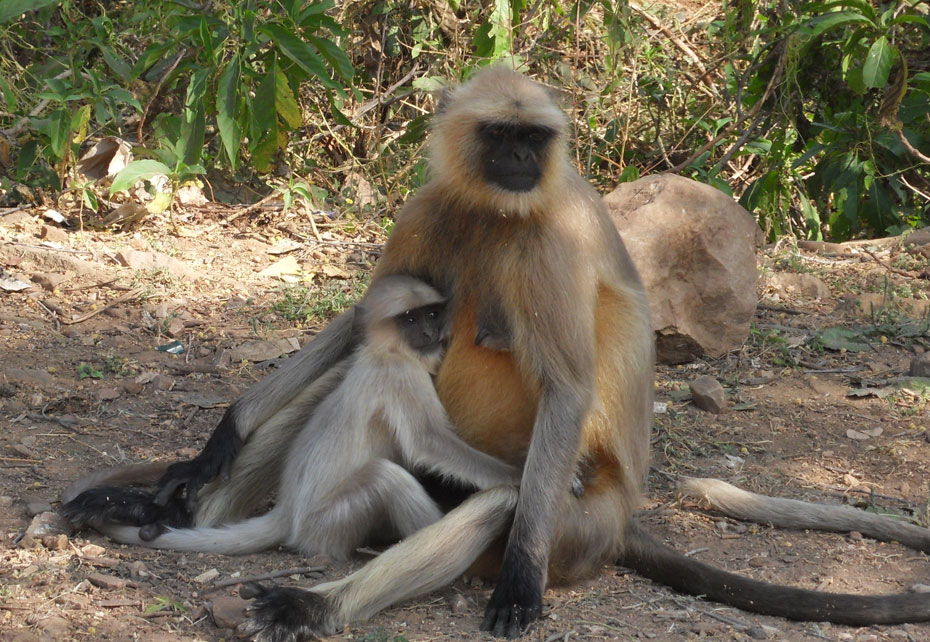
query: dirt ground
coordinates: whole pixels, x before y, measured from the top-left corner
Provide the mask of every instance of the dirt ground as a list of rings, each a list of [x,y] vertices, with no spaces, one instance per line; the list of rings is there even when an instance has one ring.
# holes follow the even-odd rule
[[[385,235],[376,223],[319,220],[319,241],[297,215],[264,214],[253,228],[246,215],[228,226],[216,223],[229,213],[191,207],[181,218],[181,234],[149,221],[133,232],[61,232],[34,210],[0,213],[0,283],[33,282],[21,291],[0,290],[0,530],[0,636],[5,640],[232,640],[242,613],[236,580],[276,572],[275,582],[306,585],[343,576],[363,562],[367,552],[348,565],[279,551],[241,557],[162,552],[118,545],[90,531],[58,537],[51,516],[67,483],[94,469],[124,462],[189,457],[198,451],[230,401],[269,370],[265,360],[316,331],[321,321],[299,322],[299,294],[308,291],[337,299],[370,269]],[[797,532],[735,522],[707,512],[695,501],[675,498],[675,478],[684,475],[720,477],[754,491],[833,503],[845,502],[927,523],[930,457],[927,392],[921,381],[905,378],[911,361],[927,347],[925,257],[881,244],[837,255],[816,255],[784,246],[759,253],[761,305],[744,348],[721,359],[657,369],[656,399],[667,407],[655,417],[652,472],[644,519],[653,533],[704,561],[760,579],[825,591],[890,593],[930,585],[930,561],[922,553],[849,535]],[[642,639],[919,641],[930,639],[930,624],[854,628],[761,617],[672,592],[611,565],[593,579],[571,587],[546,591],[544,616],[523,638],[536,641]],[[443,590],[385,611],[371,621],[354,624],[333,639],[384,642],[491,639],[477,630],[492,585],[465,576]],[[689,400],[687,382],[702,374],[713,374],[727,388],[729,411],[718,416],[697,409]],[[824,349],[818,338],[832,325],[861,331],[847,350]],[[296,260],[298,285],[286,288],[280,279],[258,274],[282,258]],[[48,529],[23,537],[36,512]],[[283,239],[298,242],[291,254],[276,254]],[[177,340],[184,354],[157,350]],[[855,301],[873,304],[866,314]]]

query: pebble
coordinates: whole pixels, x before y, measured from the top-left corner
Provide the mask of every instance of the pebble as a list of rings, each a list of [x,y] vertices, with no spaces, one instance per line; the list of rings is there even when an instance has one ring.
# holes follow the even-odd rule
[[[717,380],[709,375],[705,375],[694,380],[690,383],[690,387],[694,404],[700,409],[717,414],[721,414],[727,409],[725,392]]]

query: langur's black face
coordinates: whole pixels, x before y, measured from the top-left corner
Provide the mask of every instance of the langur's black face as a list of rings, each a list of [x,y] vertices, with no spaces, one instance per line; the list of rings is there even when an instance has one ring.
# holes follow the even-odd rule
[[[485,178],[491,183],[510,192],[528,192],[535,188],[541,179],[545,157],[554,134],[552,130],[544,126],[494,122],[479,124],[478,135],[484,152],[480,157],[484,165]]]
[[[427,354],[441,349],[444,338],[444,328],[445,304],[439,303],[408,310],[394,318],[397,327],[406,344],[416,351],[422,354]]]

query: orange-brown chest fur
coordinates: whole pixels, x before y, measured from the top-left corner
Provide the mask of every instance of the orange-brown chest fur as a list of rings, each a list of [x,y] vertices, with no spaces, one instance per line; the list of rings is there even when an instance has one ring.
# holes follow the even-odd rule
[[[522,265],[519,255],[527,249],[527,222],[507,219],[494,215],[477,216],[427,211],[410,202],[393,232],[384,255],[378,265],[376,275],[407,273],[431,283],[450,298],[450,340],[436,382],[437,392],[458,434],[474,447],[512,463],[521,464],[526,454],[538,404],[538,395],[519,371],[511,353],[495,351],[474,345],[482,306],[511,298],[507,291],[502,291],[501,278],[493,278],[509,265],[504,280],[525,281],[529,275],[519,273]]]

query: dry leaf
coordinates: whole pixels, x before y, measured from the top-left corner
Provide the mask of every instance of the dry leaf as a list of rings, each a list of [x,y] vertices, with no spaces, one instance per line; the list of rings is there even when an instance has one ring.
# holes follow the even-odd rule
[[[270,265],[259,273],[259,276],[267,276],[271,277],[280,276],[286,274],[296,274],[300,272],[300,267],[295,257],[288,256]]]
[[[80,160],[78,164],[79,171],[89,178],[98,179],[107,176],[113,176],[123,169],[132,161],[133,157],[129,143],[117,137],[107,137],[95,144]]]
[[[858,440],[866,440],[881,435],[884,429],[880,427],[864,430],[847,429],[846,435],[848,438]]]

